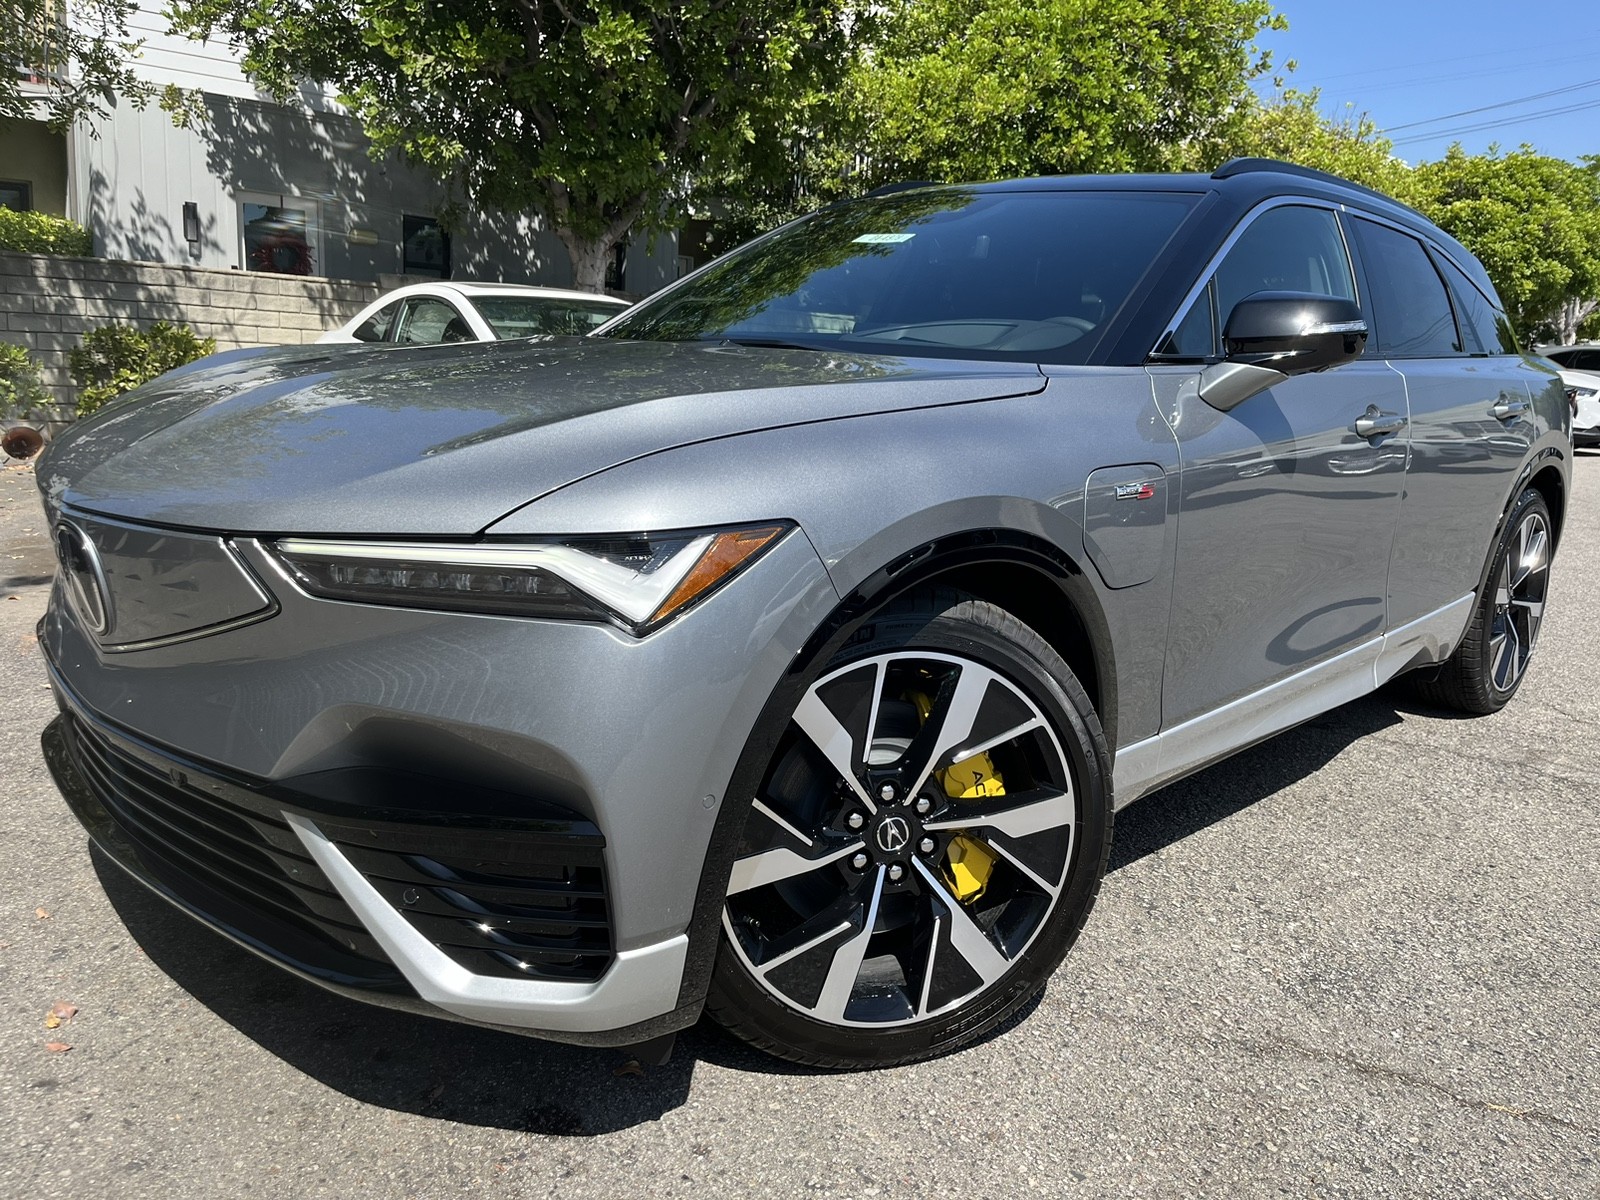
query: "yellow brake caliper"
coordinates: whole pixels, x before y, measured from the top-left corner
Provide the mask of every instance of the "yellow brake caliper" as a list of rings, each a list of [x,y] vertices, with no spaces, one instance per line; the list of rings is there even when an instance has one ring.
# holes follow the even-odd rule
[[[993,870],[995,858],[982,843],[963,834],[957,834],[946,847],[944,875],[957,898],[964,904],[970,904],[982,896]],[[935,775],[948,797],[956,801],[973,802],[1005,795],[1004,783],[987,753],[981,753],[955,763]],[[925,721],[931,709],[931,700],[923,693],[912,693],[907,697],[916,707],[921,719]]]

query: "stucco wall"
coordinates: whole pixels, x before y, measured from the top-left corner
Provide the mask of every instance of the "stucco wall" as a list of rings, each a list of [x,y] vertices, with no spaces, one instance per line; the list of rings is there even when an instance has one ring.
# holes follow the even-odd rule
[[[79,344],[85,332],[111,323],[144,326],[158,320],[187,324],[198,334],[216,338],[219,350],[243,346],[305,343],[343,322],[380,293],[379,284],[92,259],[0,253],[0,339],[27,347],[43,365],[43,379],[68,415],[74,398],[67,367],[68,351]]]
[[[33,210],[56,215],[65,215],[67,199],[67,143],[64,134],[52,131],[41,121],[17,120],[0,127],[0,179],[23,181],[31,185]]]

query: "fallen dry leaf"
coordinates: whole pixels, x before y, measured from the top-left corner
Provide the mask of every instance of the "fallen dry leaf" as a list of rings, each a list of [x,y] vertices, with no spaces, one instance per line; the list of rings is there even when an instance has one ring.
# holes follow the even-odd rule
[[[45,1044],[46,1050],[53,1053],[61,1053],[69,1051],[73,1049],[72,1045],[61,1041],[52,1041]]]
[[[44,1021],[45,1028],[54,1029],[71,1020],[79,1011],[78,1007],[68,1002],[58,1001],[51,1008]]]
[[[37,919],[49,919],[51,915],[48,910],[42,907],[36,907],[35,914]]]

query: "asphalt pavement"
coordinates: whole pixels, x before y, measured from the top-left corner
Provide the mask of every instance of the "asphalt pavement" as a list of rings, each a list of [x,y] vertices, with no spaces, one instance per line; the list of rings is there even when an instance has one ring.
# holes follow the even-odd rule
[[[33,631],[54,570],[29,469],[11,463],[0,476],[0,1197],[544,1197],[1092,1197],[1199,1196],[1600,1197],[1600,498],[1600,456],[1581,454],[1539,651],[1519,698],[1497,716],[1466,720],[1429,710],[1390,690],[1342,708],[1136,804],[1119,818],[1110,874],[1081,942],[1026,1018],[967,1052],[910,1068],[846,1076],[792,1069],[745,1049],[706,1022],[682,1037],[667,1066],[368,1008],[284,976],[154,899],[93,851],[48,780],[37,743],[53,709]],[[78,1012],[47,1029],[56,1003]]]

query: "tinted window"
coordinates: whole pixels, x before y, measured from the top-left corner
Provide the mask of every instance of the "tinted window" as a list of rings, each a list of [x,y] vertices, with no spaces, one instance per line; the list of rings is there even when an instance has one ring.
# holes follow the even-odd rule
[[[430,344],[446,341],[462,341],[473,340],[471,328],[451,304],[432,298],[420,298],[408,300],[395,340],[405,344]]]
[[[1461,271],[1446,259],[1440,258],[1438,262],[1449,284],[1456,303],[1463,335],[1468,339],[1469,348],[1476,353],[1493,355],[1516,353],[1516,344],[1508,321]]]
[[[740,340],[895,353],[946,355],[1024,361],[1081,362],[1198,199],[1185,193],[991,192],[941,187],[870,198],[830,209],[722,258],[696,277],[636,307],[608,336],[662,340]]]
[[[390,327],[401,303],[397,301],[384,306],[357,327],[352,334],[358,340],[368,342],[376,342],[385,340],[389,333]]]
[[[1214,289],[1208,286],[1197,298],[1161,350],[1164,355],[1188,358],[1206,358],[1216,355],[1216,337],[1214,313]]]
[[[521,338],[536,335],[578,335],[586,333],[618,315],[625,306],[597,301],[504,297],[478,297],[473,302],[479,313],[501,339]]]
[[[1260,291],[1288,291],[1355,299],[1355,290],[1348,258],[1334,215],[1329,210],[1293,205],[1271,208],[1253,220],[1228,252],[1215,275],[1217,307],[1224,325],[1237,302]]]
[[[1373,328],[1372,348],[1387,356],[1440,356],[1463,352],[1445,287],[1420,241],[1392,228],[1357,218],[1352,223],[1370,288],[1369,306]]]
[[[1600,371],[1600,350],[1587,349],[1570,352],[1563,360],[1564,364],[1574,369],[1589,371]]]

